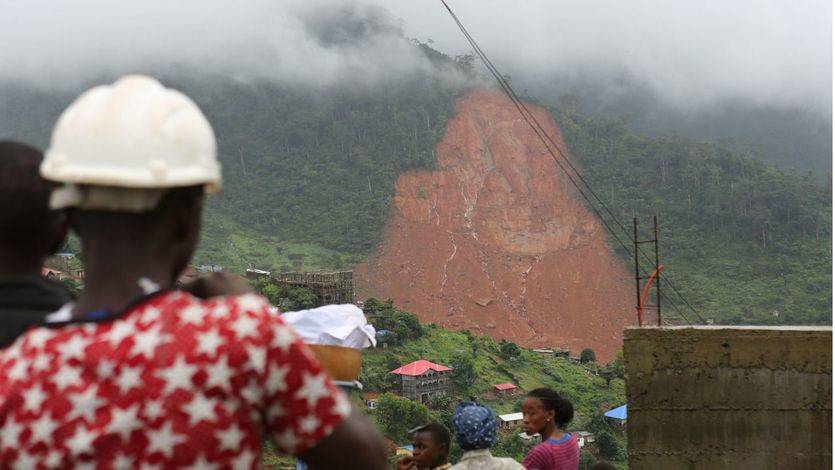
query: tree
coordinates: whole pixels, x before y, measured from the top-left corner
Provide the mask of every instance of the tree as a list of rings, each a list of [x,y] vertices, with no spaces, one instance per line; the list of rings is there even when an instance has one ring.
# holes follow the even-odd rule
[[[517,358],[521,355],[521,351],[519,347],[515,343],[502,340],[500,342],[500,352],[501,356],[508,360]]]
[[[610,460],[621,460],[624,455],[624,449],[623,445],[612,431],[607,429],[601,432],[596,435],[596,442],[601,456]]]
[[[581,351],[580,358],[580,362],[584,364],[588,363],[592,363],[596,362],[596,355],[594,351],[590,348],[586,348]]]
[[[464,353],[455,353],[452,358],[450,365],[453,369],[450,380],[454,391],[456,392],[458,396],[466,398],[469,394],[469,389],[475,380],[475,371],[472,357],[468,354]]]
[[[618,352],[614,361],[612,364],[612,370],[616,377],[623,379],[625,379],[625,370],[623,360],[623,354],[622,350]]]
[[[390,393],[384,393],[378,400],[374,416],[384,435],[388,438],[397,443],[403,442],[407,437],[407,432],[417,426],[430,422],[430,415],[426,406],[415,402],[408,399],[396,396]]]
[[[530,441],[526,441],[520,438],[517,432],[511,433],[500,433],[498,441],[491,449],[491,453],[495,456],[500,457],[509,457],[518,460],[522,460],[530,448],[532,444]]]
[[[597,463],[597,460],[591,452],[583,448],[580,453],[580,458],[578,470],[592,470],[593,466]]]

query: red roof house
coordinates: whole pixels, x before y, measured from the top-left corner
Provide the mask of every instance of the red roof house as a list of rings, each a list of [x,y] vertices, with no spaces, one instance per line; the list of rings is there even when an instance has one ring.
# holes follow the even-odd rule
[[[432,397],[437,395],[442,396],[448,394],[449,383],[449,379],[452,369],[448,367],[425,360],[419,360],[400,367],[390,372],[398,376],[402,386],[402,394],[403,396],[422,403],[429,403]]]
[[[451,371],[451,368],[424,360],[418,360],[391,371],[390,373],[399,375],[416,376],[423,375],[426,371],[431,370],[438,372],[442,372]]]
[[[511,383],[501,383],[503,384],[498,384],[494,385],[494,387],[497,391],[506,392],[513,391],[517,389],[517,386]]]

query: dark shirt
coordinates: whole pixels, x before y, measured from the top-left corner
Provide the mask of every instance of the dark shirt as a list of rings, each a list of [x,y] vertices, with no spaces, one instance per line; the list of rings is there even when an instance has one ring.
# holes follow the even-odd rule
[[[64,304],[73,300],[72,294],[62,284],[37,276],[28,276],[28,277],[0,279],[0,347],[8,346],[22,333],[31,326],[43,323],[45,316],[56,311]]]

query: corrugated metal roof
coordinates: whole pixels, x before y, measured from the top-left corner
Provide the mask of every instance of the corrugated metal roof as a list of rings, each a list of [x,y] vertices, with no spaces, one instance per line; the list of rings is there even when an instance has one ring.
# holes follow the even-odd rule
[[[503,384],[498,384],[493,387],[501,391],[508,390],[516,389],[517,388],[515,384],[509,383],[501,383]]]
[[[399,375],[416,376],[422,375],[428,370],[434,370],[438,372],[451,371],[451,368],[424,360],[419,360],[403,366],[390,372],[390,373]]]
[[[500,420],[507,422],[510,421],[516,421],[523,420],[523,414],[522,412],[518,412],[516,413],[507,414],[501,415],[499,416]]]
[[[622,406],[615,408],[604,413],[604,416],[609,418],[623,420],[627,420],[627,405],[622,405]]]

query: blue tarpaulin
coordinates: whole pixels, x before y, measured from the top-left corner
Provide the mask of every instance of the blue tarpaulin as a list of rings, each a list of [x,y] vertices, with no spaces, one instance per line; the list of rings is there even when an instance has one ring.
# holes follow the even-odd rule
[[[623,405],[608,411],[604,415],[605,417],[610,418],[622,420],[627,420],[627,405]]]

